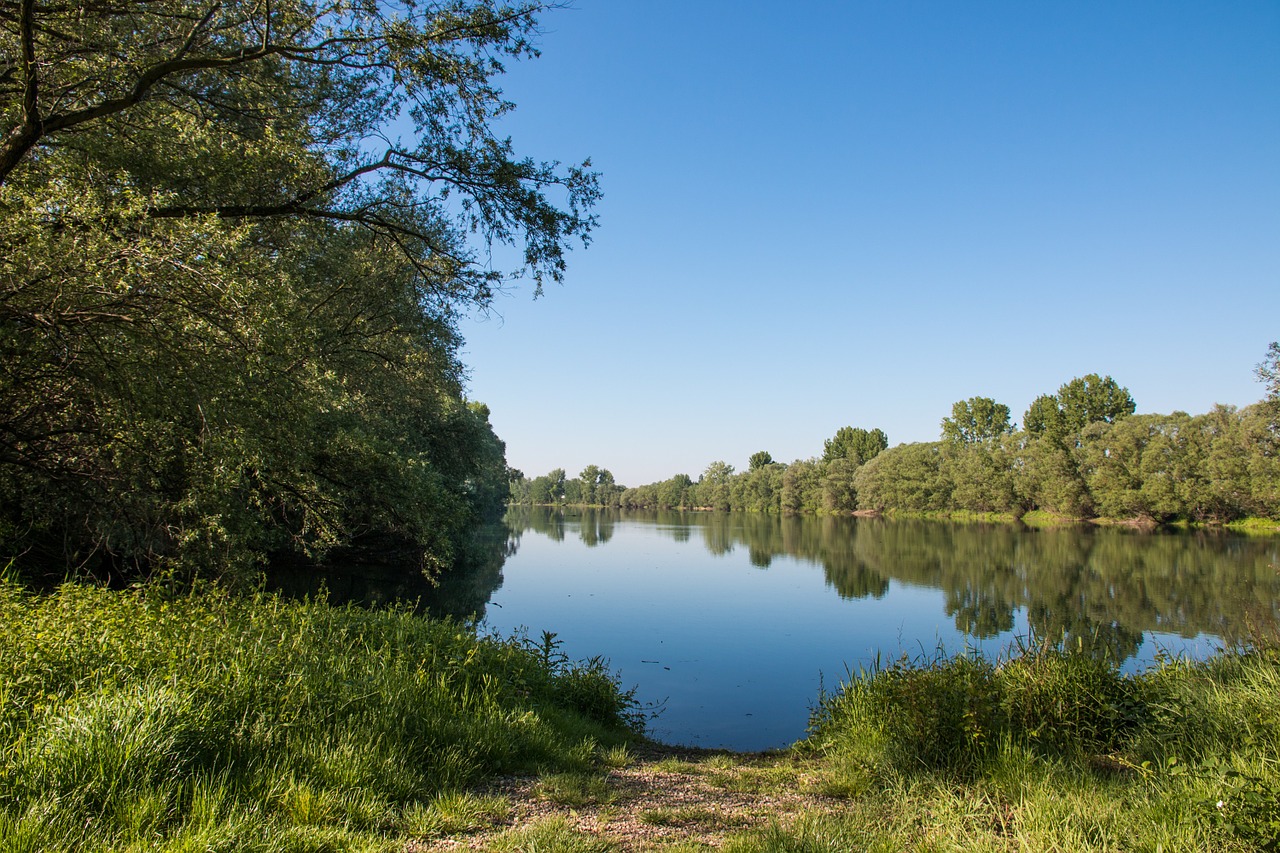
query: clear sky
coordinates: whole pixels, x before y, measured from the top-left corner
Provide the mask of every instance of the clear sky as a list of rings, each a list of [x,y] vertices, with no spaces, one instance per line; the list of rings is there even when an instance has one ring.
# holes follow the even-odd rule
[[[522,155],[573,162],[589,156],[603,177],[599,229],[590,248],[571,252],[566,280],[535,301],[527,289],[499,298],[492,315],[462,321],[470,397],[487,403],[511,464],[532,477],[562,466],[572,477],[589,463],[609,468],[622,485],[641,485],[725,460],[740,470],[758,449],[784,463],[821,454],[823,441],[844,425],[885,430],[891,443],[936,440],[953,402],[981,394],[1010,406],[1017,422],[1033,398],[1085,373],[1109,374],[1132,391],[1140,412],[1207,412],[1216,402],[1244,406],[1263,397],[1252,370],[1280,334],[1280,1],[1116,2],[633,0],[576,0],[543,18],[542,58],[511,65],[500,86],[519,109],[501,127]]]

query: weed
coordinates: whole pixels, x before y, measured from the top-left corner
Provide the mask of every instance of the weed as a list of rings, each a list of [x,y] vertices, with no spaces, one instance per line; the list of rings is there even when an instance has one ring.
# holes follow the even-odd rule
[[[606,776],[584,773],[559,773],[545,776],[540,779],[534,790],[535,796],[571,808],[579,808],[589,805],[609,804],[617,800],[617,793]]]
[[[502,833],[485,848],[493,853],[610,853],[618,848],[614,842],[575,831],[564,818],[550,818],[534,824]]]

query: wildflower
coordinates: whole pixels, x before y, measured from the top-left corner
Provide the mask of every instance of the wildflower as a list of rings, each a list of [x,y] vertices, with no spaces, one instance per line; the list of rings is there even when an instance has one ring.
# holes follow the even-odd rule
[[[1225,805],[1225,801],[1221,800],[1219,800],[1216,804],[1216,808],[1219,810],[1223,809]]]

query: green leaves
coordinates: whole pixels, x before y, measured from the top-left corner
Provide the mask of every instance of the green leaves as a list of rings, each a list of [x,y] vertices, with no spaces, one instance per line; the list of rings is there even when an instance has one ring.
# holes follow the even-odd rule
[[[829,462],[837,458],[851,459],[855,465],[863,465],[889,446],[886,434],[878,428],[870,430],[845,426],[839,429],[833,438],[824,442],[823,460]]]
[[[942,419],[942,434],[945,441],[961,444],[970,444],[992,440],[998,437],[1012,432],[1009,408],[990,398],[974,397],[964,401],[958,401],[953,405],[951,417]]]
[[[5,546],[73,564],[104,557],[150,570],[167,563],[192,571],[243,571],[280,549],[314,555],[364,537],[389,535],[418,545],[429,564],[447,560],[454,537],[477,512],[495,507],[507,490],[504,451],[483,413],[463,401],[455,317],[517,277],[559,280],[571,239],[588,237],[599,192],[594,172],[519,158],[510,142],[493,136],[488,121],[510,108],[492,82],[500,57],[529,56],[539,3],[510,7],[483,0],[420,7],[348,2],[57,4],[5,2],[0,21],[2,55],[24,58],[0,77],[0,368],[0,529],[24,532]],[[514,268],[497,270],[488,261],[493,244],[513,246]],[[408,118],[410,144],[393,139],[387,123]]]
[[[1045,434],[1060,440],[1068,434],[1080,431],[1089,424],[1097,422],[1111,423],[1134,413],[1136,405],[1128,390],[1118,385],[1110,376],[1100,377],[1096,374],[1089,374],[1084,377],[1077,377],[1059,388],[1057,395],[1043,395],[1035,400],[1024,416],[1024,429],[1034,434]]]

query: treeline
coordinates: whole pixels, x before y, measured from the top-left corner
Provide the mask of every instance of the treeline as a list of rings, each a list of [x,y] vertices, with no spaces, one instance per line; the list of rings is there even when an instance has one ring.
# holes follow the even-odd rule
[[[857,511],[929,513],[999,513],[1020,517],[1035,509],[1070,518],[1143,519],[1157,524],[1178,521],[1221,523],[1249,517],[1280,517],[1280,347],[1273,343],[1257,375],[1268,387],[1267,399],[1243,409],[1220,405],[1207,414],[1138,415],[1132,395],[1109,376],[1086,375],[1036,399],[1025,413],[1021,430],[1011,424],[1009,407],[985,397],[959,401],[942,423],[940,441],[889,446],[883,431],[845,427],[825,443],[823,456],[781,465],[764,451],[752,455],[746,471],[737,472],[725,461],[712,462],[697,480],[683,473],[664,481],[619,491],[613,506],[657,509],[672,508],[772,512],[844,513]],[[511,493],[515,502],[569,503],[567,488],[536,495],[517,481]]]
[[[489,124],[510,107],[494,84],[504,61],[532,55],[540,3],[512,7],[490,0],[423,5],[175,2],[161,4],[6,4],[0,23],[0,265],[0,565],[131,573],[240,573],[281,554],[315,558],[346,546],[392,546],[427,565],[445,565],[477,517],[506,503],[510,476],[485,407],[465,399],[456,320],[461,312],[486,306],[510,280],[560,280],[569,243],[591,231],[598,188],[594,172],[519,158]],[[493,246],[512,247],[515,269],[494,269]]]
[[[514,471],[509,486],[509,498],[511,503],[531,505],[563,504],[589,506],[618,506],[625,488],[616,483],[611,471],[589,464],[576,478],[567,479],[565,469],[559,468],[529,481],[520,471]]]

